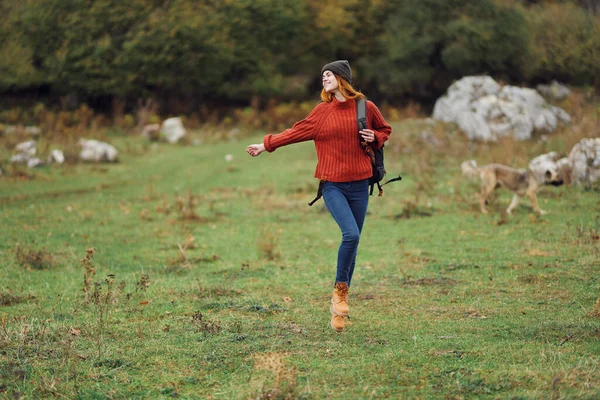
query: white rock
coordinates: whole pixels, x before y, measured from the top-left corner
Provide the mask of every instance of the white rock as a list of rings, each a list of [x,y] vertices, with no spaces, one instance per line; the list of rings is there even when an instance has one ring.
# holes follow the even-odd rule
[[[554,79],[549,85],[541,84],[536,86],[536,90],[543,95],[549,97],[553,98],[557,100],[561,100],[565,98],[571,94],[571,92],[566,86],[561,84]]]
[[[438,99],[434,107],[433,118],[446,122],[456,122],[469,139],[488,141],[493,141],[502,136],[509,136],[519,140],[525,140],[530,139],[534,130],[552,132],[557,128],[559,121],[565,123],[570,122],[570,117],[564,110],[547,104],[542,96],[533,89],[510,86],[500,87],[491,77],[466,77],[452,84],[445,95]]]
[[[10,160],[11,163],[27,163],[27,162],[30,158],[30,156],[25,153],[19,153],[17,154],[12,156]]]
[[[28,126],[24,128],[24,132],[29,135],[34,136],[38,136],[42,133],[41,128],[40,128],[36,126]]]
[[[571,122],[571,118],[569,114],[564,110],[560,108],[555,106],[550,107],[553,112],[561,122],[567,124]]]
[[[33,168],[37,167],[42,166],[44,165],[42,161],[38,158],[37,157],[33,157],[28,160],[27,163],[28,168]]]
[[[469,108],[470,103],[484,96],[497,94],[500,90],[500,85],[494,81],[490,76],[473,76],[464,78],[453,83],[448,89],[446,95],[442,96],[435,104],[433,114],[433,119],[448,122],[455,122],[459,114]]]
[[[456,118],[456,122],[461,130],[465,133],[470,140],[482,140],[484,141],[495,140],[491,133],[490,129],[485,120],[480,114],[470,111],[462,111]]]
[[[36,152],[36,145],[35,141],[31,140],[32,141],[28,141],[20,143],[15,146],[15,150],[19,151],[20,153],[24,153],[31,157],[35,156]]]
[[[118,158],[118,153],[117,149],[113,146],[109,144],[95,140],[80,139],[79,144],[82,148],[79,157],[82,161],[91,162],[116,162]]]
[[[170,143],[176,143],[185,136],[187,132],[183,125],[181,118],[177,117],[172,117],[174,118],[169,118],[164,121],[161,128],[161,133],[166,139]]]
[[[511,102],[522,108],[533,124],[535,130],[551,132],[557,128],[558,119],[556,114],[559,110],[565,113],[564,110],[548,105],[540,94],[533,89],[510,86],[505,86],[500,93],[499,97],[506,101]]]
[[[568,159],[571,169],[571,182],[577,184],[583,184],[587,187],[600,178],[600,138],[584,138],[572,148],[569,154]]]
[[[65,159],[63,152],[60,150],[54,149],[56,150],[52,150],[47,160],[48,163],[53,163],[60,164],[64,163]]]

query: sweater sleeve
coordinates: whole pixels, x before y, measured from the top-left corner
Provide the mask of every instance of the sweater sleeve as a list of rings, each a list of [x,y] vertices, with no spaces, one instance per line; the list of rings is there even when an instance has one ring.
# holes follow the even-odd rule
[[[311,140],[315,138],[322,121],[322,118],[324,114],[324,103],[320,103],[311,111],[307,117],[302,120],[297,122],[290,128],[278,134],[269,134],[265,136],[263,141],[265,148],[268,152],[274,152],[277,148],[291,144]]]
[[[376,147],[380,149],[387,140],[388,140],[392,130],[391,126],[386,122],[377,106],[371,101],[367,101],[367,108],[368,124],[374,132],[376,139]]]

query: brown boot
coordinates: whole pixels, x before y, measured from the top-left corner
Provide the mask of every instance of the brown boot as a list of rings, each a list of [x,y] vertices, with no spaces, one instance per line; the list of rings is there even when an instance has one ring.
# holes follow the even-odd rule
[[[333,305],[332,304],[330,308],[331,316],[331,327],[337,332],[341,332],[344,330],[345,324],[345,318],[334,313],[333,309]]]
[[[331,303],[332,303],[331,312],[337,315],[342,317],[346,317],[349,315],[348,294],[349,289],[347,283],[343,282],[336,282],[333,293]]]

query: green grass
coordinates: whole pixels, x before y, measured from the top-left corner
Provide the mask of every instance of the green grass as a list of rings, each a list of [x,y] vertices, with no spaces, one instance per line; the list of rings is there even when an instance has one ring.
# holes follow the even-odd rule
[[[599,293],[600,204],[597,191],[572,187],[544,188],[539,194],[540,205],[550,213],[536,217],[526,199],[508,219],[500,214],[512,195],[498,192],[488,217],[478,213],[474,194],[478,185],[461,179],[459,165],[466,157],[485,161],[484,146],[471,149],[463,142],[436,149],[421,148],[423,143],[410,141],[411,124],[397,124],[387,155],[388,171],[402,171],[404,181],[387,186],[383,197],[371,198],[350,298],[353,317],[342,335],[329,328],[329,298],[334,280],[339,230],[321,203],[307,207],[316,192],[314,147],[308,142],[252,158],[244,154],[246,144],[261,139],[188,147],[167,145],[143,146],[138,138],[114,138],[119,146],[144,150],[125,152],[119,165],[77,165],[40,169],[31,180],[0,178],[0,396],[11,398],[258,398],[515,398],[600,398],[600,318],[592,312]],[[85,304],[83,259],[88,248],[95,248],[89,304]],[[533,142],[524,144],[528,155],[541,149]],[[224,155],[233,154],[233,161],[225,162]]]

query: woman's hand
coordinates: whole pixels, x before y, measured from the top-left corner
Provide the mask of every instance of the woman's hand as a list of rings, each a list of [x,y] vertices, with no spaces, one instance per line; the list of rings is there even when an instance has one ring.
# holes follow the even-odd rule
[[[360,130],[359,132],[364,140],[369,143],[371,143],[375,141],[375,135],[373,130],[367,129],[362,129],[364,130]]]
[[[263,143],[259,144],[252,144],[247,147],[246,152],[252,156],[255,157],[261,154],[261,153],[265,151],[265,147]]]

